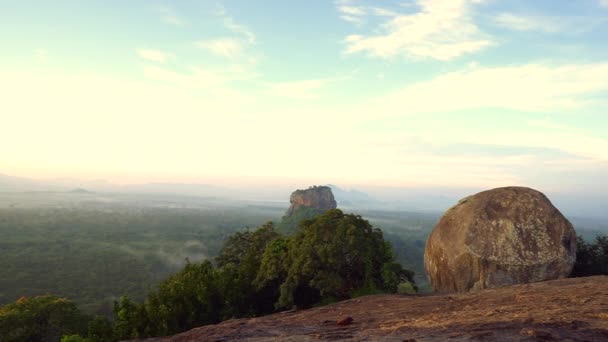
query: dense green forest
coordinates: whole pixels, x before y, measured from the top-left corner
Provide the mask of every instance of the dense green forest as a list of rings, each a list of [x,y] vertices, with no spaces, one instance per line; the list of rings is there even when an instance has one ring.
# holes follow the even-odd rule
[[[86,315],[71,300],[51,295],[18,298],[15,302],[0,307],[0,342],[15,342],[60,341],[65,342],[106,342],[124,339],[177,333],[194,327],[235,317],[248,317],[266,314],[293,304],[300,307],[325,304],[333,301],[371,293],[386,292],[412,293],[411,273],[395,264],[390,252],[390,245],[383,242],[381,232],[356,215],[345,215],[337,209],[318,219],[305,222],[298,233],[292,236],[283,236],[275,231],[271,222],[253,231],[238,232],[231,236],[216,259],[218,267],[207,261],[199,263],[187,263],[181,270],[165,280],[140,303],[123,296],[113,304],[114,320]],[[575,266],[574,276],[607,274],[608,236],[599,236],[591,243],[579,237],[577,241],[581,255]],[[330,226],[337,229],[328,232]]]
[[[9,303],[22,296],[30,296],[51,293],[73,299],[85,312],[110,315],[112,301],[124,293],[135,299],[143,299],[147,291],[161,280],[181,268],[188,257],[192,262],[207,259],[217,255],[225,240],[230,234],[249,225],[254,227],[268,220],[268,214],[259,208],[170,209],[166,208],[135,208],[121,207],[108,210],[85,208],[34,208],[24,209],[10,208],[0,209],[0,304]]]
[[[405,270],[395,260],[390,243],[384,240],[382,232],[361,217],[335,209],[313,219],[302,221],[293,235],[283,235],[275,231],[273,223],[269,222],[252,231],[237,232],[228,238],[216,259],[217,267],[208,261],[197,263],[187,262],[181,270],[163,281],[140,302],[134,301],[125,295],[113,303],[114,320],[89,316],[81,312],[72,301],[51,295],[19,298],[16,302],[0,307],[0,332],[6,341],[55,341],[64,335],[63,341],[107,341],[174,334],[201,325],[218,322],[229,318],[259,316],[292,307],[304,308],[368,294],[400,291],[410,293],[416,290],[411,271]]]
[[[217,256],[227,237],[235,232],[258,226],[270,220],[278,222],[286,210],[284,206],[251,205],[225,206],[209,206],[205,208],[176,208],[124,205],[102,206],[97,205],[62,207],[0,208],[0,304],[10,303],[22,296],[32,296],[50,293],[71,299],[87,313],[111,316],[112,302],[122,295],[127,295],[134,300],[140,300],[163,279],[179,270],[188,258],[191,262],[210,260]],[[398,262],[415,273],[416,282],[424,289],[426,281],[422,265],[424,242],[437,217],[436,214],[378,211],[361,211],[362,216],[370,220],[374,226],[383,228],[386,239],[391,242]]]
[[[390,259],[401,266],[373,266],[382,273],[362,279],[376,279],[349,289],[339,289],[340,280],[328,278],[322,280],[310,278],[310,264],[295,257],[311,251],[294,242],[299,222],[317,216],[318,212],[299,212],[288,220],[282,219],[285,205],[199,200],[195,203],[169,203],[151,200],[102,203],[70,202],[61,194],[61,205],[13,205],[11,201],[0,202],[0,306],[0,330],[17,334],[13,341],[41,341],[37,336],[70,336],[66,341],[82,341],[85,335],[88,341],[108,341],[119,336],[148,336],[179,331],[195,325],[214,322],[227,318],[260,315],[293,305],[305,307],[377,291],[414,290],[414,283],[422,291],[429,290],[423,268],[424,241],[440,214],[434,213],[355,209],[360,216],[348,216],[361,227],[382,228],[382,240],[390,242]],[[606,274],[608,247],[605,236],[596,238],[599,232],[573,220],[579,234],[579,255],[573,276]],[[199,298],[202,290],[215,294],[205,298],[221,298],[221,302],[199,303],[201,307],[211,305],[218,314],[207,318],[189,306],[172,307],[172,303],[179,303],[174,285],[187,280],[204,278],[212,282],[203,288],[179,288]],[[319,285],[313,289],[299,286],[295,279],[306,279],[308,283]],[[28,330],[14,330],[15,325],[36,327]],[[322,274],[339,274],[335,268]],[[166,311],[153,311],[153,307],[164,307]],[[389,274],[402,274],[391,281]],[[301,302],[298,298],[313,298],[308,302]],[[193,300],[181,298],[183,304]],[[287,267],[285,261],[298,267]],[[170,317],[183,317],[179,322]],[[374,254],[383,255],[380,248]],[[39,198],[38,193],[28,197]]]
[[[404,270],[394,259],[390,244],[384,241],[382,232],[358,216],[335,209],[313,219],[302,221],[294,234],[287,236],[276,232],[271,221],[253,231],[239,232],[229,238],[217,259],[216,268],[208,261],[196,264],[187,264],[182,270],[161,283],[158,289],[148,294],[143,303],[135,303],[124,297],[115,306],[114,332],[117,339],[137,338],[173,334],[206,324],[214,323],[231,318],[258,316],[293,307],[302,308],[325,304],[366,294],[397,292],[400,284],[410,284],[409,288],[414,289],[412,271]]]
[[[577,238],[577,258],[575,266],[572,272],[572,277],[580,277],[605,274],[608,274],[608,235],[597,235],[594,240],[590,242],[579,236]]]

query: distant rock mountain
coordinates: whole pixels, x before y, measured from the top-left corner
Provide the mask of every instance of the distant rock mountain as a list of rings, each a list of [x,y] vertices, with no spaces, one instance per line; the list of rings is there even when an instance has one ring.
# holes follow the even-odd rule
[[[324,211],[337,208],[337,203],[330,187],[324,186],[314,186],[304,190],[297,190],[292,193],[290,197],[290,202],[291,204],[287,212],[287,216],[291,215],[300,208],[307,208],[318,209]]]
[[[297,228],[299,222],[306,219],[310,219],[322,214],[328,210],[337,208],[337,203],[330,188],[326,186],[313,186],[303,190],[297,190],[292,193],[290,197],[290,206],[276,229],[283,233],[289,234],[294,232]]]
[[[94,194],[94,192],[81,188],[77,188],[67,192],[77,194]]]

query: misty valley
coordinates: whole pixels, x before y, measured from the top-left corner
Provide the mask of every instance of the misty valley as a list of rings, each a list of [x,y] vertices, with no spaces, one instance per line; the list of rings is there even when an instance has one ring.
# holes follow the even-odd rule
[[[153,190],[149,192],[108,192],[78,188],[69,190],[0,192],[0,317],[0,331],[11,332],[19,342],[22,337],[50,336],[70,338],[70,333],[85,334],[87,340],[73,334],[75,341],[101,341],[171,334],[234,317],[255,317],[293,307],[307,308],[367,294],[432,292],[424,266],[425,243],[443,212],[436,211],[399,210],[395,204],[376,200],[364,192],[353,190],[347,191],[331,185],[293,191],[289,200],[280,201],[269,197],[238,199],[220,196],[221,190],[209,191],[210,196]],[[577,276],[606,274],[597,250],[608,246],[608,239],[602,237],[594,246],[590,241],[608,232],[605,221],[594,218],[570,217],[579,237],[579,259],[590,262],[574,269]],[[313,288],[301,288],[288,274],[298,262],[307,265],[334,248],[325,262],[333,263],[337,272],[347,271],[340,280],[346,288],[324,295]],[[322,263],[306,267],[312,285],[327,266]],[[51,323],[35,323],[44,311],[44,322],[52,322],[55,314],[62,322],[56,333]],[[327,278],[314,286],[333,288],[331,275],[326,273]],[[11,316],[26,326],[23,331],[11,328]],[[312,248],[318,248],[312,260],[296,261],[307,255]],[[369,249],[378,249],[367,256],[353,256]],[[326,247],[328,239],[335,239],[333,247]],[[352,260],[360,260],[359,272]],[[363,266],[377,259],[375,266]],[[350,288],[349,281],[360,283]],[[363,269],[375,270],[373,276]]]
[[[193,262],[214,259],[228,236],[235,232],[255,228],[268,221],[279,222],[289,203],[241,201],[185,196],[102,194],[80,191],[65,192],[0,193],[0,304],[10,303],[23,296],[32,296],[50,293],[72,299],[87,313],[111,316],[113,301],[125,294],[135,300],[142,300],[147,292],[165,278],[181,268],[187,259]],[[391,242],[398,261],[406,268],[414,271],[417,284],[424,290],[426,282],[422,265],[425,238],[440,214],[358,209],[354,212],[371,221],[374,226],[382,228],[386,239]]]
[[[240,201],[220,198],[172,195],[95,193],[80,189],[66,192],[0,192],[0,304],[10,303],[22,296],[32,296],[50,293],[72,299],[86,312],[111,317],[113,301],[125,294],[135,300],[142,300],[146,293],[163,279],[180,269],[187,259],[192,262],[211,260],[217,256],[227,237],[236,232],[255,228],[268,221],[278,222],[285,213],[289,201]],[[391,243],[398,262],[405,268],[415,272],[415,280],[422,292],[429,288],[423,266],[424,241],[441,213],[369,209],[359,203],[344,210],[361,215],[383,231],[385,238]],[[608,230],[596,221],[573,218],[578,233],[589,239]],[[341,201],[349,203],[346,197]]]

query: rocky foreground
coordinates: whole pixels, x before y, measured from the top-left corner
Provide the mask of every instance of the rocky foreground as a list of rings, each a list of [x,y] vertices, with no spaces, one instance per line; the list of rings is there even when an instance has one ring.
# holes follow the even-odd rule
[[[379,295],[362,297],[322,307],[299,311],[285,312],[257,318],[231,320],[215,325],[204,326],[175,336],[145,340],[152,341],[316,341],[546,341],[608,341],[608,275],[583,278],[566,279],[507,287],[460,294],[407,296],[395,295]]]

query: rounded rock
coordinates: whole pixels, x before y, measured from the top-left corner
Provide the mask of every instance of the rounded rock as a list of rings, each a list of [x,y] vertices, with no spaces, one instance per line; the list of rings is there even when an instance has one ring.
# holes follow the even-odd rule
[[[505,187],[485,191],[462,199],[454,206],[446,211],[435,226],[426,243],[424,259],[425,268],[432,286],[436,292],[459,292],[550,280],[568,277],[574,265],[576,252],[576,236],[572,224],[556,209],[545,195],[533,189],[522,187]]]

